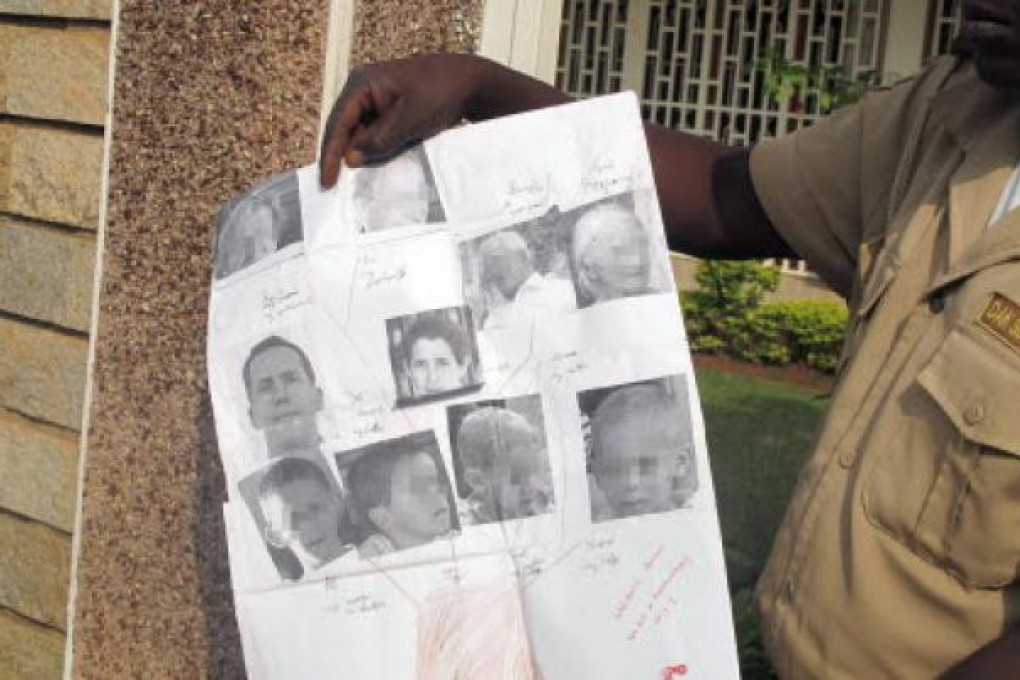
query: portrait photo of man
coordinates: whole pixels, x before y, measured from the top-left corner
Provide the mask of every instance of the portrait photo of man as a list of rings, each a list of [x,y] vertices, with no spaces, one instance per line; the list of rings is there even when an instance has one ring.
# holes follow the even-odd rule
[[[577,211],[570,246],[570,258],[578,306],[582,308],[612,300],[661,292],[665,289],[653,274],[652,245],[648,232],[633,209],[623,199],[600,202]]]
[[[457,307],[429,311],[388,319],[386,324],[392,368],[397,392],[398,406],[454,394],[481,386],[477,344],[470,308]]]
[[[319,439],[317,417],[323,406],[323,393],[317,384],[315,371],[305,351],[295,343],[275,335],[264,339],[252,347],[243,365],[242,374],[251,425],[264,436],[268,456],[319,454]]]
[[[444,222],[445,217],[425,151],[421,145],[417,145],[382,163],[365,166],[357,171],[354,190],[355,220],[361,233],[377,232],[393,228]]]
[[[551,512],[553,508],[553,492],[540,395],[454,405],[447,408],[458,495],[464,500],[466,521],[475,524],[526,518]]]
[[[688,506],[698,487],[693,438],[686,383],[678,377],[628,384],[584,392],[578,395],[579,406],[588,426],[587,450],[592,521],[598,522],[670,511]]]
[[[219,214],[216,244],[216,259],[213,276],[218,280],[225,278],[248,267],[286,247],[302,240],[303,236],[299,198],[298,180],[295,172],[288,172],[273,178],[227,205]]]
[[[450,482],[433,432],[427,431],[376,443],[360,449],[337,454],[337,466],[341,469],[350,493],[352,512],[360,557],[369,558],[424,545],[449,536],[459,528]]]
[[[506,228],[461,244],[461,261],[464,274],[465,295],[482,329],[505,328],[527,328],[541,317],[552,317],[577,309],[576,299],[567,261],[567,244],[559,213],[552,213],[522,225]]]

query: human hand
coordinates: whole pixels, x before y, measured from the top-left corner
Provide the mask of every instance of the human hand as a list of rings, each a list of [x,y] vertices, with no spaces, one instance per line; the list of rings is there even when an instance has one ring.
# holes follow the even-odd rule
[[[352,71],[328,118],[320,152],[320,182],[324,189],[336,185],[342,160],[353,167],[392,156],[406,146],[436,134],[461,121],[485,60],[466,54],[431,54],[363,66]]]

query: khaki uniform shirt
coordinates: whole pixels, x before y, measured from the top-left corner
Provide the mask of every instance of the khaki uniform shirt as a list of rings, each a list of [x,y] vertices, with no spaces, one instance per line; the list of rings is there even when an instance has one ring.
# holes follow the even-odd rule
[[[878,93],[798,134],[761,144],[751,155],[753,182],[768,215],[794,250],[850,301],[851,321],[836,391],[814,452],[803,471],[759,585],[758,600],[765,642],[778,672],[787,678],[933,677],[1020,622],[1020,268],[1020,209],[985,228],[1020,155],[1020,104],[979,81],[970,65],[944,58],[912,81]]]

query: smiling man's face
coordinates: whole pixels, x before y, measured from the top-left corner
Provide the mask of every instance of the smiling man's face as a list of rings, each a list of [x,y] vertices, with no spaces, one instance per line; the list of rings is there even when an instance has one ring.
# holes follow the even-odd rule
[[[314,445],[317,441],[316,414],[322,407],[322,392],[314,383],[306,371],[301,358],[294,348],[283,346],[275,346],[264,350],[253,359],[250,366],[250,413],[253,426],[265,433],[271,454]]]

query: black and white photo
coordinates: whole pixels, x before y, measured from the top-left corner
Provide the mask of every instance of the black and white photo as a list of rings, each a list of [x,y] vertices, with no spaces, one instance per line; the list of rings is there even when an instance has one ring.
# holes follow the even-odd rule
[[[240,490],[263,539],[267,550],[281,578],[285,580],[298,580],[350,553],[353,557],[353,531],[347,517],[347,504],[340,486],[322,459],[286,456],[273,460],[241,481]]]
[[[687,507],[698,486],[694,442],[686,383],[680,375],[585,391],[578,393],[578,403],[584,425],[592,522],[598,522],[669,511]]]
[[[617,299],[664,292],[669,290],[668,281],[662,281],[656,266],[667,257],[664,243],[659,239],[653,239],[648,226],[644,224],[635,205],[638,194],[628,193],[581,207],[568,212],[567,218],[572,226],[569,250],[569,259],[578,307],[582,308]]]
[[[482,329],[528,326],[540,317],[565,313],[576,309],[575,293],[571,283],[568,256],[569,239],[564,216],[554,209],[544,216],[461,243],[460,253],[466,299]]]
[[[482,382],[475,329],[470,308],[463,306],[431,310],[393,318],[386,321],[386,329],[392,371],[397,394],[397,405],[402,406],[479,388]]]
[[[549,513],[553,510],[554,496],[548,455],[547,440],[540,396],[536,395],[452,405],[447,409],[449,429],[458,496],[463,500],[465,523],[478,524],[520,519]]]
[[[316,373],[307,351],[296,343],[277,335],[271,335],[253,345],[248,352],[242,367],[240,376],[247,399],[247,411],[252,427],[263,435],[269,458],[287,455],[318,455],[320,440],[318,428],[318,417],[323,408],[324,397]]]
[[[351,499],[351,513],[359,554],[364,558],[375,558],[393,552],[425,545],[452,535],[460,529],[450,483],[434,432],[424,431],[336,454],[337,466],[344,478]]]
[[[419,143],[383,163],[367,165],[357,170],[354,182],[353,204],[359,232],[368,233],[400,227],[440,223],[445,221],[445,216],[425,150]]]
[[[248,267],[282,249],[303,240],[303,232],[297,174],[293,171],[276,176],[225,206],[218,215],[214,276],[218,281]]]

